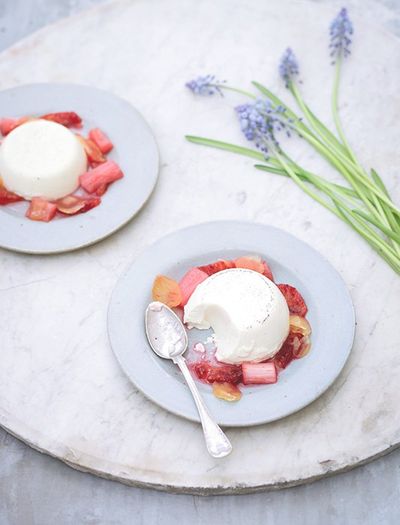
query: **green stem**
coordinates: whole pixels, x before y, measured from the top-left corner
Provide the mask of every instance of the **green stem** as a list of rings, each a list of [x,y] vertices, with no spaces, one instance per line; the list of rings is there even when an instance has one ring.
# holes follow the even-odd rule
[[[247,91],[243,90],[239,88],[234,87],[223,84],[219,84],[215,86],[217,86],[221,89],[222,89],[238,93],[244,95],[253,99],[257,99],[257,97],[253,94]]]
[[[336,137],[315,115],[304,101],[296,84],[292,82],[289,84],[289,88],[297,103],[313,129],[319,135],[327,142],[329,143],[329,145],[342,153],[346,154],[346,150],[345,148]]]
[[[200,137],[196,136],[186,135],[185,137],[189,142],[219,149],[231,152],[249,157],[255,159],[263,161],[265,160],[265,156],[261,153],[253,149],[247,148],[229,143],[217,140]]]
[[[346,148],[351,159],[357,164],[359,164],[348,142],[343,130],[339,116],[338,111],[338,97],[340,76],[341,68],[342,58],[343,57],[339,56],[336,62],[334,80],[331,103],[332,112],[335,124],[338,134]]]

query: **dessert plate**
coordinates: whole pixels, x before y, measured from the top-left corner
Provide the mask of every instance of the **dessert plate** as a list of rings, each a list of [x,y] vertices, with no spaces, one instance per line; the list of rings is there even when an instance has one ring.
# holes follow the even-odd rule
[[[243,396],[239,402],[229,403],[214,397],[210,386],[199,382],[198,386],[213,416],[220,425],[241,427],[265,423],[279,419],[299,410],[318,398],[334,381],[341,371],[350,353],[354,337],[355,319],[351,298],[344,282],[334,268],[314,249],[285,231],[269,226],[251,223],[230,221],[206,223],[180,230],[159,240],[138,258],[120,279],[112,295],[108,315],[108,332],[112,348],[122,368],[128,377],[144,395],[168,411],[194,421],[199,421],[195,405],[177,367],[173,364],[157,357],[149,347],[144,330],[144,312],[151,299],[152,282],[157,274],[165,274],[178,280],[191,267],[208,263],[219,258],[230,259],[253,253],[266,259],[277,282],[288,282],[300,290],[309,308],[308,317],[313,330],[311,352],[305,357],[295,361],[281,373],[276,384],[242,388]],[[190,341],[205,339],[205,331],[189,330]]]
[[[73,250],[87,246],[105,238],[123,226],[136,214],[149,198],[157,180],[159,163],[157,145],[148,125],[140,114],[126,101],[108,92],[87,86],[68,84],[43,84],[25,85],[0,92],[0,117],[17,117],[27,115],[37,115],[61,111],[75,111],[83,118],[84,127],[80,132],[85,135],[90,128],[98,127],[104,130],[114,144],[114,148],[108,156],[119,164],[124,174],[124,178],[111,185],[104,196],[100,205],[86,213],[64,218],[56,218],[48,223],[31,221],[25,217],[27,202],[19,202],[12,205],[0,206],[0,247],[20,252],[39,254],[59,253]]]

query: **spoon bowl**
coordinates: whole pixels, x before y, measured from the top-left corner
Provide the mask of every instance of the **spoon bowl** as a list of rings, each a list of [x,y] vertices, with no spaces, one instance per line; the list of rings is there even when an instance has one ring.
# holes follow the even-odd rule
[[[200,394],[183,356],[188,346],[188,338],[184,325],[176,314],[167,306],[160,302],[156,301],[149,304],[145,313],[145,324],[146,336],[153,351],[160,357],[164,359],[171,359],[180,369],[188,385],[199,413],[207,449],[211,456],[215,458],[221,458],[227,456],[232,450],[232,446],[227,437],[211,416]]]

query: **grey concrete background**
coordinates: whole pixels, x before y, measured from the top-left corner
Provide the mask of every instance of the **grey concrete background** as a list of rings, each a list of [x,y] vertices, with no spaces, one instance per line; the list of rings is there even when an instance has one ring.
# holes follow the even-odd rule
[[[36,452],[0,429],[0,525],[103,525],[138,524],[150,525],[199,524],[220,525],[228,524],[309,525],[396,525],[400,523],[400,450],[370,464],[347,473],[304,486],[273,492],[242,496],[197,497],[172,495],[128,487],[75,471],[56,460]],[[42,26],[85,8],[98,4],[104,0],[0,0],[0,50]],[[400,0],[378,0],[394,12],[387,24],[388,29],[400,36]]]

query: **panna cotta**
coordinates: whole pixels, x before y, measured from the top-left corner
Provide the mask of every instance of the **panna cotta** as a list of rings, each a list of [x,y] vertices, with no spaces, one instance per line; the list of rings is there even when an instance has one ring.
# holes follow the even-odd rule
[[[20,125],[8,134],[3,141],[0,150],[0,175],[6,188],[28,200],[34,197],[40,197],[50,200],[58,199],[72,193],[79,185],[79,176],[85,172],[87,167],[87,157],[83,147],[74,134],[66,127],[57,123],[40,119],[36,119]]]
[[[199,284],[194,291],[184,309],[184,320],[190,328],[207,329],[212,328],[214,332],[217,360],[225,363],[236,364],[252,361],[259,362],[272,357],[277,353],[288,336],[289,330],[289,312],[286,300],[276,285],[262,274],[255,271],[246,269],[234,268],[215,273]]]

